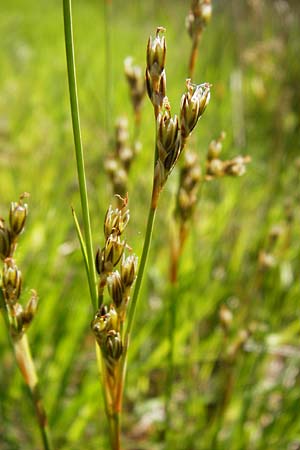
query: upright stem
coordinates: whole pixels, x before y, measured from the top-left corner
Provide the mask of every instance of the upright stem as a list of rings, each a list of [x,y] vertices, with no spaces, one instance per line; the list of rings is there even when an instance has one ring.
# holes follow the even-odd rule
[[[166,417],[165,422],[165,439],[168,444],[171,427],[171,404],[173,388],[174,372],[174,357],[175,337],[177,313],[177,289],[179,265],[182,252],[187,234],[186,225],[181,222],[178,233],[174,223],[174,229],[171,238],[171,245],[170,270],[169,276],[170,276],[170,285],[168,304],[168,345],[169,343],[168,352],[168,356],[167,379],[165,401],[165,413]]]
[[[193,79],[195,70],[196,63],[198,55],[198,48],[201,36],[201,34],[198,34],[194,37],[193,41],[191,53],[190,57],[188,73],[190,78]]]
[[[84,234],[86,242],[86,248],[88,260],[88,267],[87,274],[89,285],[91,301],[95,312],[97,308],[97,299],[96,276],[92,240],[87,190],[85,172],[80,123],[77,88],[76,79],[75,61],[73,37],[71,0],[63,0],[64,27],[68,77],[70,100],[74,140],[79,188],[80,194],[84,228]]]
[[[151,200],[151,205],[149,209],[148,216],[145,238],[143,248],[139,269],[136,281],[135,286],[134,292],[131,300],[131,304],[128,316],[127,326],[125,334],[125,344],[128,344],[128,339],[130,335],[131,331],[137,303],[142,281],[145,268],[150,247],[155,216],[156,212],[156,207],[153,206],[153,202]]]
[[[105,123],[108,140],[111,138],[110,134],[111,128],[112,104],[112,60],[111,37],[112,11],[112,0],[104,0],[104,4],[105,38]]]

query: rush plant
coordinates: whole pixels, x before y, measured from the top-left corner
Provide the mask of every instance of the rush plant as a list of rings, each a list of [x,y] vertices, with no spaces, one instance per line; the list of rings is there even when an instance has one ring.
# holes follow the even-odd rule
[[[208,105],[210,97],[210,85],[206,83],[198,85],[192,83],[189,78],[186,82],[186,91],[181,98],[179,116],[171,114],[171,106],[166,94],[166,73],[165,69],[166,53],[165,29],[158,26],[155,37],[149,37],[146,55],[146,82],[147,92],[154,109],[155,144],[152,193],[150,203],[143,247],[138,270],[136,276],[137,260],[135,255],[123,256],[127,245],[121,237],[129,219],[129,212],[127,208],[127,197],[121,200],[121,206],[115,209],[109,206],[104,223],[105,246],[96,253],[95,263],[84,164],[83,148],[82,144],[76,82],[75,60],[73,39],[71,1],[63,0],[66,51],[70,98],[78,178],[82,210],[84,234],[82,234],[75,212],[74,216],[83,256],[89,285],[91,301],[94,312],[92,327],[95,336],[98,361],[101,374],[112,450],[121,449],[120,426],[123,394],[128,352],[136,308],[142,283],[152,236],[153,226],[161,192],[183,151],[191,133]],[[105,303],[104,296],[106,286],[112,302],[110,306]],[[130,291],[135,280],[135,285],[132,297]],[[99,276],[99,282],[96,278],[96,269]],[[120,271],[116,269],[120,264]]]

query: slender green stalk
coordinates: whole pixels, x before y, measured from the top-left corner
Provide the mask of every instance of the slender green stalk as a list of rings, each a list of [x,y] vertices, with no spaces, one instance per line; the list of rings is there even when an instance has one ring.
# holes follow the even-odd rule
[[[145,237],[142,254],[135,286],[134,292],[131,300],[131,304],[130,309],[128,315],[127,325],[125,333],[125,340],[126,348],[128,343],[128,339],[130,335],[133,323],[135,312],[140,290],[144,272],[150,247],[155,216],[156,212],[156,208],[153,208],[151,204],[149,210],[146,231]]]
[[[63,0],[64,29],[65,33],[65,40],[69,87],[70,101],[72,120],[76,159],[80,195],[84,228],[84,234],[86,242],[86,249],[88,260],[88,266],[87,275],[89,282],[91,301],[95,312],[97,308],[97,299],[96,276],[92,243],[92,238],[87,190],[84,163],[83,150],[81,134],[77,89],[76,79],[75,60],[73,39],[72,20],[71,0]]]
[[[169,346],[168,351],[168,357],[167,380],[165,392],[165,426],[166,442],[169,443],[170,434],[169,431],[171,431],[171,402],[173,389],[174,373],[174,359],[175,337],[176,324],[177,308],[177,284],[171,284],[170,289],[168,303],[168,314],[169,318],[168,335],[168,342]]]
[[[8,332],[9,332],[10,326],[10,324],[8,316],[6,311],[6,307],[2,291],[1,287],[0,290],[0,307],[5,324],[6,327]]]
[[[105,123],[107,135],[109,140],[111,132],[112,103],[112,60],[111,37],[112,13],[112,0],[104,0],[104,15],[105,37]]]

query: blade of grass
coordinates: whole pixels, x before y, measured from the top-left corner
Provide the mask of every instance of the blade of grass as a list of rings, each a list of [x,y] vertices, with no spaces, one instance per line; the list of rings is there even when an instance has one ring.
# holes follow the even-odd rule
[[[84,161],[80,122],[78,99],[76,78],[74,46],[73,40],[72,17],[71,0],[63,0],[63,5],[64,27],[67,65],[70,100],[74,141],[75,147],[76,161],[80,195],[84,228],[84,234],[86,242],[86,250],[89,269],[88,274],[88,278],[91,291],[91,300],[94,311],[97,309],[97,299],[96,276],[93,250],[88,198],[86,182]]]

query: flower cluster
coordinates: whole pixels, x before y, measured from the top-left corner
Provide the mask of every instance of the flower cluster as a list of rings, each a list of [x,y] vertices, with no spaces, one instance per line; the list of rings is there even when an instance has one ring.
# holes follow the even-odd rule
[[[250,162],[251,158],[248,156],[241,156],[239,155],[229,160],[221,160],[220,155],[223,146],[223,142],[226,136],[224,132],[222,132],[218,139],[211,141],[208,149],[206,163],[206,180],[210,180],[226,176],[241,176],[245,173],[246,169],[246,164]]]
[[[134,146],[130,146],[129,142],[128,123],[127,118],[122,117],[117,120],[115,131],[115,148],[114,152],[108,155],[105,162],[105,168],[113,187],[114,194],[123,196],[126,194],[127,190],[128,177],[132,161],[139,150],[139,142],[135,142]]]
[[[181,100],[179,117],[171,115],[171,107],[166,94],[166,75],[165,70],[166,48],[165,37],[160,35],[165,30],[160,27],[157,31],[155,39],[149,38],[147,50],[147,59],[146,80],[148,95],[153,105],[157,124],[156,129],[156,149],[157,147],[155,166],[155,187],[154,192],[157,196],[163,187],[167,179],[174,167],[185,146],[187,140],[206,108],[210,99],[210,85],[206,83],[198,85],[192,83],[190,79],[187,79],[186,84],[187,92],[183,94]]]
[[[23,232],[28,212],[28,206],[23,200],[29,195],[25,193],[20,196],[19,202],[12,202],[10,207],[9,216],[9,226],[6,226],[4,219],[0,218],[0,257],[3,262],[3,266],[1,280],[1,286],[2,294],[9,318],[11,328],[11,332],[14,337],[21,337],[31,322],[37,310],[38,298],[34,290],[31,291],[31,297],[24,309],[19,301],[22,291],[22,274],[17,265],[14,259],[14,254],[19,236]]]
[[[103,248],[98,250],[96,256],[96,269],[99,276],[99,309],[92,323],[92,329],[95,335],[96,339],[110,368],[120,358],[123,348],[121,335],[120,331],[125,319],[132,286],[136,278],[137,264],[137,258],[133,253],[125,257],[125,249],[129,248],[121,236],[127,225],[129,220],[129,211],[127,207],[128,200],[126,196],[122,201],[122,207],[114,209],[112,206],[109,207],[104,220],[104,228],[105,244]],[[106,286],[112,302],[109,307],[103,304],[103,297]]]
[[[145,95],[146,89],[145,80],[141,66],[133,65],[133,61],[132,57],[127,57],[124,62],[124,68],[125,74],[129,87],[130,97],[136,119],[137,122],[139,122],[141,109]]]
[[[187,221],[192,217],[193,213],[197,200],[197,196],[199,188],[201,177],[201,170],[197,156],[193,151],[187,150],[184,155],[184,162],[180,171],[180,178],[178,190],[177,194],[176,209],[176,215],[181,219],[179,220],[183,223]]]

